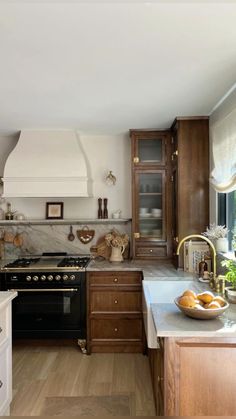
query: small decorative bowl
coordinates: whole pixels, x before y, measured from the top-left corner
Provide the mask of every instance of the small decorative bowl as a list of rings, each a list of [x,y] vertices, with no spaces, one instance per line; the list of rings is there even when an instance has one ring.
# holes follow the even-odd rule
[[[176,305],[183,313],[192,318],[196,319],[207,320],[214,319],[219,316],[223,314],[229,307],[229,305],[227,301],[225,305],[225,306],[215,309],[202,309],[191,308],[185,307],[179,304],[179,299],[182,297],[180,296],[174,299],[174,301]]]

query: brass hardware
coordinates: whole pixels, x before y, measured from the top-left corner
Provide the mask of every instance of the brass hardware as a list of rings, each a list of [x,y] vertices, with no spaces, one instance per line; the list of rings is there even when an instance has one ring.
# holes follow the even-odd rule
[[[174,137],[172,135],[171,140],[172,145],[174,142]]]
[[[86,344],[86,340],[84,339],[78,339],[77,343],[81,350],[82,354],[87,354]]]
[[[198,234],[191,234],[193,235],[189,235],[183,238],[178,245],[176,252],[177,255],[179,255],[179,252],[181,247],[184,242],[192,238],[199,238],[202,240],[207,242],[211,248],[212,249],[213,257],[213,282],[215,286],[216,272],[216,250],[212,242],[206,237],[202,235]]]
[[[174,180],[174,176],[172,174],[171,179],[172,183]]]
[[[178,150],[176,150],[172,153],[171,158],[172,162],[173,161],[175,156],[177,157],[178,155]]]
[[[117,332],[118,330],[118,328],[115,328],[114,331]]]
[[[153,251],[153,249],[150,249],[150,253],[154,252]]]
[[[114,303],[117,304],[118,302],[118,300],[114,300]]]
[[[35,289],[10,289],[7,291],[18,292],[71,292],[78,291],[78,289],[76,288],[67,288],[61,289],[57,288],[51,289],[43,289],[37,288],[39,289],[33,288]]]
[[[134,157],[133,160],[133,162],[137,164],[138,162],[139,164],[139,157]]]
[[[134,237],[135,239],[139,239],[140,237],[140,233],[136,232],[135,234],[134,232]]]
[[[219,275],[217,278],[219,282],[219,285],[221,282],[221,289],[220,291],[224,296],[225,292],[225,285],[226,277],[223,275]]]
[[[164,381],[164,378],[159,376],[157,378],[158,383],[159,382]]]
[[[174,236],[174,240],[177,244],[179,241],[179,239],[177,235],[175,238]]]
[[[118,282],[118,278],[114,278],[114,282]]]

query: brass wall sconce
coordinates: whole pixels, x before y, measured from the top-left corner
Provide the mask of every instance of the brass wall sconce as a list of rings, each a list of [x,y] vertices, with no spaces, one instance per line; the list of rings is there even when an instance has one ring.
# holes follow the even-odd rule
[[[114,186],[116,184],[116,180],[117,180],[115,176],[113,175],[112,171],[109,171],[108,174],[105,179],[106,184],[110,186]]]

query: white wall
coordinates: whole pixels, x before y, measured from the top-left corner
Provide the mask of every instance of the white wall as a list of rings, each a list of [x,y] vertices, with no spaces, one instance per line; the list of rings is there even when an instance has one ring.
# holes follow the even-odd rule
[[[216,108],[213,112],[210,117],[210,170],[211,172],[213,168],[212,149],[212,126],[219,121],[224,118],[234,109],[236,109],[236,87],[232,92],[232,93],[227,96]],[[217,208],[217,194],[215,190],[210,186],[210,222],[213,223],[217,223],[218,219]]]
[[[131,180],[130,157],[130,140],[128,135],[106,136],[90,136],[80,135],[81,143],[87,157],[89,164],[93,181],[93,198],[73,198],[61,199],[64,203],[64,218],[79,218],[84,217],[93,218],[97,218],[97,200],[99,197],[108,198],[108,205],[109,217],[114,210],[122,209],[122,217],[131,217]],[[45,218],[45,202],[51,199],[33,198],[17,198],[8,200],[12,203],[13,210],[24,213],[27,218]],[[6,159],[9,153],[14,147],[18,138],[16,135],[8,136],[0,135],[0,176],[3,176],[3,172]],[[117,179],[116,186],[108,186],[104,180],[108,170],[112,170]],[[58,202],[58,199],[53,200]]]

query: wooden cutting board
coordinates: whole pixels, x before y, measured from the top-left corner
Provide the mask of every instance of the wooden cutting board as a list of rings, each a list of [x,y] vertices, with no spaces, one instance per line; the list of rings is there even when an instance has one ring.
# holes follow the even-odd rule
[[[105,235],[102,235],[98,240],[95,246],[92,246],[90,249],[91,252],[94,257],[101,256],[105,258],[103,259],[109,260],[111,255],[111,247],[108,246],[105,240]],[[128,259],[129,257],[129,245],[128,245],[125,250],[124,254],[123,255],[124,259]]]

